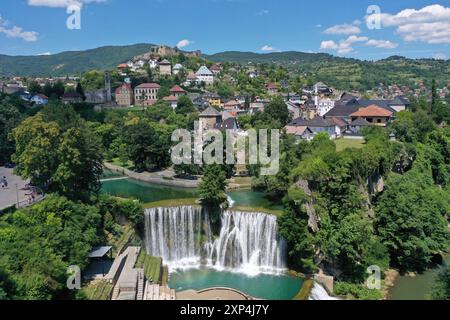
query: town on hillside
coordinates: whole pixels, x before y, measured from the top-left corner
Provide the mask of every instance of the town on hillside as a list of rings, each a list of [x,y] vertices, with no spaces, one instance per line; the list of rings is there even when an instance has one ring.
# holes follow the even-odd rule
[[[200,51],[186,52],[166,46],[154,46],[150,52],[135,57],[118,65],[116,69],[102,72],[94,70],[83,74],[63,77],[33,78],[26,78],[18,76],[2,79],[0,83],[0,92],[18,96],[31,106],[47,105],[50,99],[56,99],[65,104],[90,104],[95,106],[96,110],[127,108],[151,108],[158,102],[162,102],[176,110],[180,97],[186,97],[191,101],[202,117],[207,117],[213,107],[220,116],[215,116],[211,128],[225,128],[245,129],[239,118],[246,115],[251,116],[262,111],[274,97],[281,97],[288,108],[291,121],[285,128],[288,134],[292,134],[298,139],[311,140],[318,132],[327,132],[332,139],[346,138],[353,139],[362,139],[362,129],[371,126],[385,127],[395,118],[397,113],[410,108],[411,100],[430,95],[431,90],[423,81],[416,83],[414,88],[403,85],[392,84],[388,85],[380,84],[371,90],[361,92],[335,89],[320,81],[316,82],[310,77],[294,77],[281,67],[268,66],[264,64],[254,64],[242,65],[230,63],[214,63],[202,58]],[[450,101],[450,81],[435,89],[438,96],[445,104]]]

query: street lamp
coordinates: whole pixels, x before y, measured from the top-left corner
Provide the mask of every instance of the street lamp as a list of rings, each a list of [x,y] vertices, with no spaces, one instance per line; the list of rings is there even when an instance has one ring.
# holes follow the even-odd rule
[[[17,204],[17,209],[19,209],[19,196],[18,189],[18,185],[16,182],[15,187],[16,185],[16,190]]]

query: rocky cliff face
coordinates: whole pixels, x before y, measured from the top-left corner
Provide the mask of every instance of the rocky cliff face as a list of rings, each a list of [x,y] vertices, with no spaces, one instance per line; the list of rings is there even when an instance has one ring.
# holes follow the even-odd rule
[[[304,204],[304,207],[309,217],[308,221],[308,225],[311,229],[313,232],[317,232],[319,229],[319,225],[320,219],[316,211],[314,206],[315,204],[314,198],[312,197],[312,193],[310,189],[309,184],[307,180],[299,180],[295,185],[307,195],[309,199],[307,203]]]

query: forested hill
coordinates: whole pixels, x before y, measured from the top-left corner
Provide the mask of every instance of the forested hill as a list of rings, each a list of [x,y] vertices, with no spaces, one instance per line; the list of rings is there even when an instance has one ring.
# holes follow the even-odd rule
[[[261,54],[248,52],[240,52],[230,51],[207,56],[210,61],[221,62],[228,61],[242,64],[255,63],[273,63],[281,65],[296,73],[312,75],[316,81],[322,81],[334,87],[347,90],[352,89],[372,89],[380,84],[414,85],[421,80],[430,85],[434,77],[440,85],[445,85],[450,77],[450,60],[420,59],[410,59],[399,56],[393,56],[386,59],[375,61],[365,61],[354,59],[338,57],[323,53],[286,52]]]
[[[288,51],[262,54],[250,52],[229,51],[210,55],[204,55],[205,59],[216,62],[232,62],[241,64],[256,63],[272,63],[281,65],[291,71],[291,76],[306,75],[317,81],[322,81],[336,88],[346,90],[354,89],[359,90],[372,89],[381,84],[415,85],[420,81],[425,81],[428,86],[435,77],[439,85],[446,85],[450,75],[450,60],[412,59],[396,56],[377,61],[365,61],[354,59],[334,56],[324,53],[311,53]],[[0,76],[62,76],[79,74],[93,69],[100,70],[113,69],[119,64],[139,55],[149,52],[153,44],[137,44],[126,46],[109,46],[83,51],[74,51],[45,56],[10,56],[0,55]]]
[[[14,75],[23,76],[61,76],[72,75],[95,69],[102,70],[113,69],[119,64],[140,55],[150,51],[154,44],[137,44],[126,46],[108,46],[82,51],[70,51],[52,55],[28,56],[12,56],[0,55],[0,76],[10,76]]]
[[[351,59],[337,57],[324,53],[310,53],[290,51],[283,52],[267,53],[263,54],[251,52],[228,51],[211,55],[205,55],[205,57],[212,61],[219,62],[227,62],[246,63],[250,62],[255,63],[277,63],[286,62],[290,63],[307,62],[332,61],[345,61]]]

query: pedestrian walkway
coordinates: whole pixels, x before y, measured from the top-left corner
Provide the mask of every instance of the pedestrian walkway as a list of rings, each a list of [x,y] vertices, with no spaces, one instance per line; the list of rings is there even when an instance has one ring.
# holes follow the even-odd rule
[[[8,182],[8,187],[4,189],[0,188],[0,210],[19,204],[23,204],[27,202],[27,195],[31,191],[25,187],[29,182],[13,174],[13,170],[5,167],[0,167],[0,177],[5,176]]]

